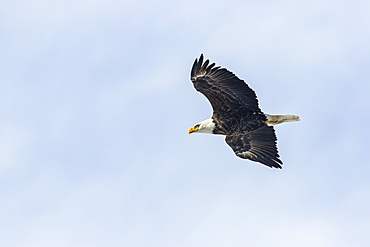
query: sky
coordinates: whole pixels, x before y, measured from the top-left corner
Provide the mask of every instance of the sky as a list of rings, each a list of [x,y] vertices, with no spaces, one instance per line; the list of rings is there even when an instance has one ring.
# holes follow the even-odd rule
[[[355,1],[306,0],[300,1],[136,1],[98,0],[89,1],[1,0],[0,5],[0,245],[16,247],[43,246],[99,247],[106,246],[213,246],[217,247],[230,246],[320,247],[369,246],[370,204],[370,163],[368,158],[370,134],[367,127],[369,121],[370,89],[370,1]],[[191,126],[211,116],[212,110],[206,98],[194,89],[189,79],[192,63],[202,53],[212,61],[234,72],[256,91],[262,111],[272,114],[295,114],[300,116],[300,122],[276,126],[279,152],[284,165],[282,170],[273,169],[235,156],[222,137],[203,134],[186,134]]]

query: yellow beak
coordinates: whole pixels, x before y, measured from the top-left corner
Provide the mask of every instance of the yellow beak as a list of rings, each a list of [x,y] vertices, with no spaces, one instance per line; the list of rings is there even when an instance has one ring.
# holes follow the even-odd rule
[[[199,128],[193,128],[193,127],[189,129],[188,133],[189,135],[194,132],[198,131]]]

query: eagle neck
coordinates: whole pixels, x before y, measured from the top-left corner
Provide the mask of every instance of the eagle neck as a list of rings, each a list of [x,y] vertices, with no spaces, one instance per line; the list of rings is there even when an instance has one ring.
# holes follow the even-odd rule
[[[213,118],[211,119],[213,124],[214,124],[214,127],[212,131],[213,134],[217,134],[226,135],[227,133],[225,129],[223,128],[222,127],[218,122],[217,119]]]

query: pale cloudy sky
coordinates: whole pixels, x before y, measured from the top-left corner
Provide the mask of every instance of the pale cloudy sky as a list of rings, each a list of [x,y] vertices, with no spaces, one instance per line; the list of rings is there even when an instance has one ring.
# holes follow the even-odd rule
[[[81,247],[130,246],[242,246],[266,247],[306,246],[325,247],[369,246],[370,202],[369,122],[370,34],[370,1],[99,1],[16,1],[1,0],[0,8],[0,246],[24,247],[63,246]],[[267,113],[290,113],[300,115],[302,122],[277,126],[278,144],[284,168],[275,170],[236,157],[220,136],[200,135],[187,135],[188,127],[211,116],[211,109],[206,99],[194,90],[189,79],[191,64],[202,53],[218,64],[226,67],[248,82],[258,95],[261,108]]]

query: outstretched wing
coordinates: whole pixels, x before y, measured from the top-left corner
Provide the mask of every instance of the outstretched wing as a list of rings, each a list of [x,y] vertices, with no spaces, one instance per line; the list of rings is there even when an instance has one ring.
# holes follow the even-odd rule
[[[273,126],[266,126],[243,135],[230,135],[226,136],[225,141],[233,150],[238,157],[254,161],[259,162],[269,167],[282,168],[282,162],[279,158],[279,156],[276,144],[277,139],[275,133]]]
[[[215,63],[209,64],[208,58],[203,64],[203,53],[198,60],[196,58],[191,71],[191,79],[194,85],[195,89],[205,95],[212,105],[214,112],[219,113],[226,112],[232,109],[234,110],[241,109],[247,109],[253,111],[260,111],[257,98],[255,93],[246,83],[231,72],[224,68],[214,67]]]

